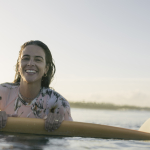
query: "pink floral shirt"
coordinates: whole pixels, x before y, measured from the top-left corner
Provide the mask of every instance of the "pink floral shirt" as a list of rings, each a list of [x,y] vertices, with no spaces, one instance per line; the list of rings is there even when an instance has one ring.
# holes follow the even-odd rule
[[[20,117],[39,118],[45,118],[48,114],[50,112],[59,114],[64,114],[64,120],[72,121],[72,119],[70,111],[70,106],[67,100],[58,93],[52,89],[46,88],[43,87],[40,92],[39,96],[35,98],[32,102],[28,103],[18,96],[20,83],[3,83],[5,84],[0,84],[0,109],[1,111],[5,111],[8,114],[12,115],[13,114],[17,114],[19,118]]]

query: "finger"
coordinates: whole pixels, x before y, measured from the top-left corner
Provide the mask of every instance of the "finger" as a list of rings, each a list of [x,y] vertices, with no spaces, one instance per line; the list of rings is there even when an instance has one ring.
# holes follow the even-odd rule
[[[2,120],[2,127],[4,128],[6,125],[7,119],[7,115],[5,111],[3,111],[2,116],[3,117]]]
[[[64,119],[64,115],[62,113],[59,117],[58,121],[59,123],[59,127]]]
[[[58,127],[62,124],[61,123],[64,119],[64,115],[59,114],[49,113],[47,119],[45,123],[45,129],[51,132],[57,129],[58,128],[60,128]]]
[[[53,117],[53,113],[49,113],[46,120],[45,125],[45,129],[47,130],[51,129],[51,121]]]
[[[57,114],[54,121],[53,126],[53,130],[55,130],[59,128],[63,119],[63,115],[59,114]]]
[[[52,131],[56,129],[53,128],[54,125],[56,114],[52,113],[54,114],[51,114],[51,119],[49,121],[48,130],[52,132]]]
[[[52,126],[52,130],[56,130],[58,127],[58,116],[59,115],[55,114],[53,119]]]
[[[56,114],[52,114],[51,120],[49,120],[48,132],[49,131],[51,132],[55,130],[59,127],[58,124],[58,115]]]
[[[0,116],[0,129],[2,129],[2,116]]]
[[[50,115],[47,122],[48,122],[48,126],[46,127],[48,127],[48,131],[52,131],[52,123],[54,118],[54,114],[52,113],[50,113]]]
[[[43,117],[44,120],[48,119],[47,118],[47,115]]]
[[[50,116],[50,114],[48,114],[46,119],[45,122],[45,129],[48,130],[48,120]]]
[[[60,114],[58,120],[60,124],[64,119],[64,115],[62,114]]]

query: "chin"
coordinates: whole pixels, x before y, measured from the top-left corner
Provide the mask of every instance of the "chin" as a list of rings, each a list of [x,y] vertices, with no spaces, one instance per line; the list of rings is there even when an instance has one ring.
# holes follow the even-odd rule
[[[41,84],[42,77],[28,77],[24,76],[23,78],[22,76],[22,81],[28,84],[39,83]]]
[[[24,82],[26,82],[27,84],[38,83],[36,82],[41,82],[41,81],[34,79],[28,79],[24,78],[23,81]]]

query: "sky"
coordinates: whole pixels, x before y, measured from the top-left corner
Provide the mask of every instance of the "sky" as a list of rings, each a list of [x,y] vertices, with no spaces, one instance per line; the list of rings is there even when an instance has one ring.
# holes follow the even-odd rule
[[[1,70],[0,79],[0,83],[13,81],[15,73],[15,66],[21,45],[26,42],[32,40],[39,40],[45,43],[50,48],[56,67],[56,72],[54,80],[50,86],[52,87],[69,101],[77,101],[105,103],[112,103],[121,105],[125,104],[129,105],[144,106],[150,106],[150,41],[149,43],[150,37],[150,1],[148,0],[62,0],[13,0],[0,0],[0,66]]]

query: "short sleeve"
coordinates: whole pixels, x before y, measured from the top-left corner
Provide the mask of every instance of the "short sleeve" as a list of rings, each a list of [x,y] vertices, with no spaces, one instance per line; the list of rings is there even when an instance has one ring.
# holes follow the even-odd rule
[[[58,93],[57,92],[50,89],[49,90],[49,98],[47,102],[46,113],[47,114],[50,112],[64,115],[64,120],[70,121],[74,121],[73,120],[71,116],[71,114],[70,105],[68,101]]]
[[[0,110],[4,110],[3,109],[5,105],[5,101],[7,100],[9,92],[9,88],[4,84],[0,84]]]
[[[11,100],[10,97],[11,92],[13,92],[15,91],[11,89],[16,89],[17,86],[18,88],[19,83],[2,83],[4,84],[0,84],[0,110],[3,110],[5,107],[9,102],[10,99],[11,101],[12,100],[12,97],[11,98]],[[13,96],[15,94],[11,95],[12,96]]]

